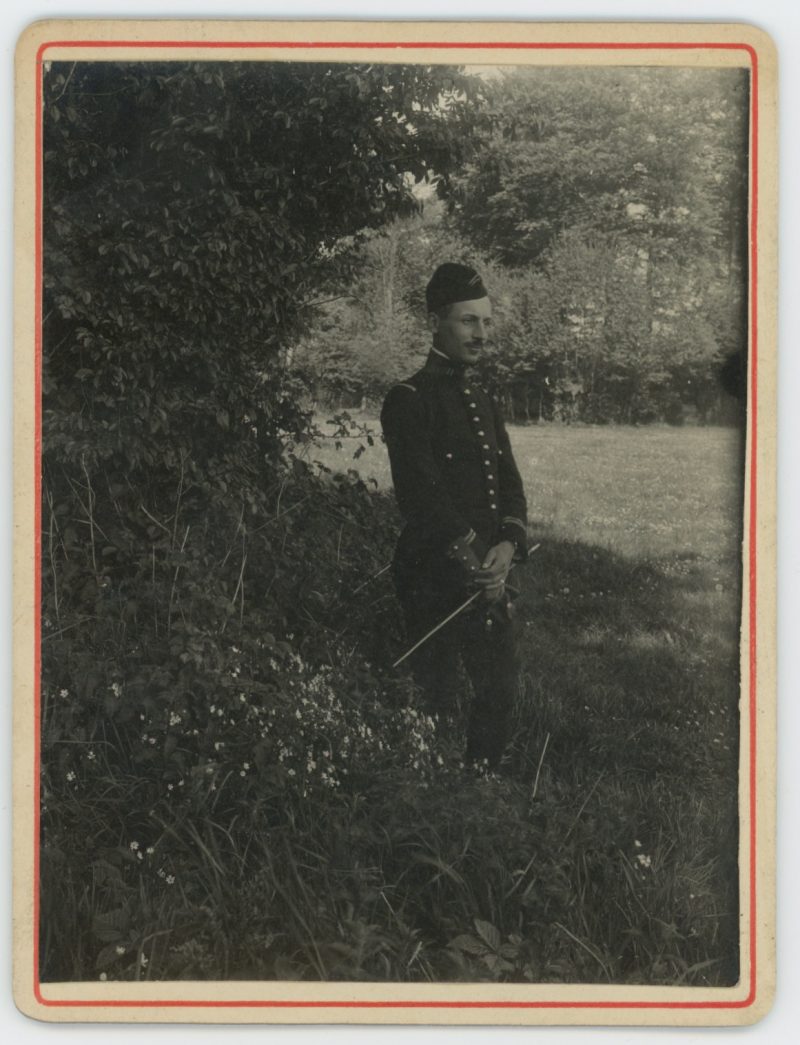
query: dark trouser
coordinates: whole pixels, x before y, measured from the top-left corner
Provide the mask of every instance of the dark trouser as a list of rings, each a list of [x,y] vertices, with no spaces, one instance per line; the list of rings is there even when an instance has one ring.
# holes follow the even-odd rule
[[[516,691],[518,670],[512,621],[503,603],[498,603],[494,611],[481,595],[470,606],[431,637],[409,658],[415,679],[422,690],[427,712],[443,721],[466,709],[467,703],[460,677],[459,663],[463,664],[472,685],[473,697],[466,721],[466,761],[471,762],[486,759],[492,768],[498,764],[508,739],[510,717]],[[406,623],[409,648],[463,602],[468,595],[462,588],[447,583],[447,578],[437,579],[396,568],[395,580]]]

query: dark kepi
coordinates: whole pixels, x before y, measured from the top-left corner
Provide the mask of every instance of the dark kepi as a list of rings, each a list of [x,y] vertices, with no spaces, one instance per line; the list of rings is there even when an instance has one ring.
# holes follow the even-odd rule
[[[474,300],[488,296],[488,293],[480,275],[472,268],[466,265],[448,262],[438,266],[426,288],[426,303],[428,312],[434,312],[439,309],[458,302]]]

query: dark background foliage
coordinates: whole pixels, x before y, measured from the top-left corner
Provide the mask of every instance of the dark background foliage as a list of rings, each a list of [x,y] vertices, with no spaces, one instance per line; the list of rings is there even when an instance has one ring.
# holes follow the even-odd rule
[[[490,286],[497,316],[496,343],[487,357],[486,374],[513,419],[632,423],[741,422],[740,412],[729,394],[744,399],[744,383],[727,381],[746,361],[747,301],[747,78],[742,70],[521,68],[504,71],[483,81],[479,119],[472,131],[470,156],[454,175],[445,206],[430,196],[424,203],[424,213],[376,233],[361,249],[361,271],[342,285],[341,296],[323,310],[296,354],[299,367],[312,378],[318,399],[353,405],[379,400],[391,380],[411,372],[425,355],[421,277],[443,256],[476,263]]]
[[[260,448],[273,460],[282,448],[282,434],[303,429],[296,390],[286,389],[279,356],[298,325],[309,291],[347,270],[348,254],[341,240],[414,208],[410,185],[433,168],[444,182],[452,165],[461,161],[467,114],[463,78],[447,68],[262,63],[165,66],[101,63],[51,66],[45,78],[45,404],[49,455],[82,453],[129,467],[152,470],[168,445],[226,473],[231,463],[224,453],[235,448],[237,462],[255,424]]]

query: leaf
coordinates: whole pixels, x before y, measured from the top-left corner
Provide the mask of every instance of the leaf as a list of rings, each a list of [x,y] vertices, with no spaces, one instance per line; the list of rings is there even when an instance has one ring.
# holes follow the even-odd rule
[[[126,905],[101,915],[96,915],[92,921],[92,933],[103,942],[119,941],[130,927],[130,912]]]
[[[476,918],[474,924],[479,935],[493,951],[499,951],[502,942],[500,934],[496,927],[490,923]]]
[[[95,963],[95,968],[99,971],[103,971],[109,968],[116,962],[125,957],[125,954],[121,955],[117,952],[118,943],[108,943],[99,953]]]
[[[460,887],[467,887],[464,879],[455,869],[440,858],[420,854],[413,857],[414,862],[430,866],[435,868],[442,874],[449,878]],[[437,874],[434,880],[440,876]]]
[[[480,956],[486,954],[486,948],[485,944],[469,934],[463,934],[458,936],[450,942],[449,947],[457,949],[465,953]]]
[[[92,864],[93,879],[96,886],[100,886],[108,882],[114,884],[121,884],[123,880],[120,868],[101,858]]]

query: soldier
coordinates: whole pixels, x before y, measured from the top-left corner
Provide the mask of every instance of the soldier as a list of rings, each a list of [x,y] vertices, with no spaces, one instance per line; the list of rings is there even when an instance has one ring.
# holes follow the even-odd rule
[[[477,588],[482,592],[472,605],[429,639],[412,655],[412,668],[430,711],[444,723],[459,707],[459,661],[463,662],[472,684],[473,698],[467,721],[467,763],[487,761],[490,767],[497,767],[508,739],[509,722],[517,681],[515,645],[505,584],[512,563],[527,557],[526,500],[499,408],[469,374],[490,337],[492,307],[482,279],[471,267],[446,262],[436,270],[425,291],[432,348],[423,369],[388,392],[381,415],[397,500],[405,525],[398,542],[393,567],[396,588],[406,622],[409,644],[413,644],[463,602],[467,594]]]

